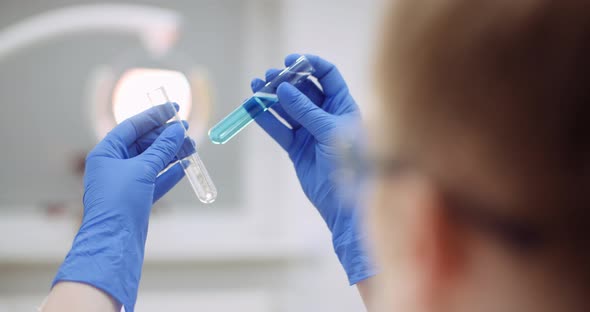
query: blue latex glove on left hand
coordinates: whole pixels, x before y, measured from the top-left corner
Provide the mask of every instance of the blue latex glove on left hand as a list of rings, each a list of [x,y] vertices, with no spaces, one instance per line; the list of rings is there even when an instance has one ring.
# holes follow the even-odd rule
[[[112,130],[87,156],[84,180],[84,215],[82,224],[70,250],[58,272],[53,284],[63,281],[86,283],[106,292],[123,305],[127,312],[134,310],[142,267],[151,205],[172,188],[184,175],[181,165],[177,164],[158,177],[158,174],[175,160],[175,156],[184,141],[184,130],[178,122],[166,124],[179,107],[165,104],[147,110],[125,121]]]
[[[348,276],[350,284],[354,284],[375,274],[373,266],[363,246],[364,237],[358,229],[355,207],[351,207],[350,202],[344,199],[334,178],[343,160],[344,155],[338,147],[339,136],[360,123],[360,112],[342,76],[334,65],[314,55],[305,55],[316,70],[315,75],[322,87],[323,92],[309,79],[295,87],[287,83],[282,84],[277,88],[278,103],[271,107],[294,128],[290,130],[268,111],[255,118],[257,123],[282,146],[293,162],[299,180],[304,192],[317,209],[332,233],[334,249]],[[264,86],[265,81],[255,78],[252,82],[252,89],[255,93]],[[294,54],[286,57],[285,65],[290,67],[300,55]],[[275,77],[281,70],[271,69],[266,74],[267,82]]]

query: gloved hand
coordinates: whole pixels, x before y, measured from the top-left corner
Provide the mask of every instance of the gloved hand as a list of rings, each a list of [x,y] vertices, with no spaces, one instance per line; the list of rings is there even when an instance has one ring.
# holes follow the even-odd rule
[[[174,108],[167,103],[147,110],[123,122],[111,131],[87,156],[84,180],[84,215],[82,224],[70,250],[56,276],[53,285],[61,281],[79,282],[89,284],[104,291],[122,304],[127,312],[134,310],[142,267],[151,205],[172,188],[184,175],[181,165],[177,164],[158,177],[159,173],[173,161],[184,140],[184,131],[179,123],[166,123],[174,114]]]
[[[335,251],[347,274],[351,285],[374,275],[374,269],[363,247],[363,236],[357,226],[355,211],[339,192],[337,182],[333,179],[343,158],[342,151],[337,147],[338,135],[360,123],[360,112],[337,68],[332,64],[316,56],[305,55],[317,71],[315,75],[321,85],[323,92],[310,80],[300,83],[297,88],[287,83],[282,84],[277,88],[278,103],[271,107],[294,128],[290,130],[268,111],[256,118],[257,123],[282,146],[292,160],[303,191],[318,210],[332,234]],[[266,83],[260,79],[254,79],[251,86],[254,93]],[[271,80],[280,71],[272,68],[266,75],[266,81]],[[288,55],[285,61],[286,66],[290,65],[301,55]]]

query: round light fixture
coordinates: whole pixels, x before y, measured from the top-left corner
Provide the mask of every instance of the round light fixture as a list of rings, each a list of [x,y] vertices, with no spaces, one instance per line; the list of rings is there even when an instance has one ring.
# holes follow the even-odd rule
[[[94,130],[98,140],[102,139],[111,129],[124,120],[152,107],[146,94],[162,86],[166,89],[170,100],[179,104],[179,114],[181,118],[188,121],[191,125],[188,131],[192,138],[198,141],[205,139],[210,120],[212,106],[211,85],[207,69],[200,66],[195,66],[191,59],[178,52],[170,51],[166,54],[157,58],[146,56],[143,50],[131,50],[115,60],[112,64],[98,66],[91,72],[88,82],[88,93],[89,109],[86,115],[90,125]]]
[[[178,103],[180,107],[179,112],[181,118],[187,120],[190,116],[192,105],[192,99],[190,82],[184,74],[177,71],[160,69],[144,68],[133,68],[124,72],[116,83],[114,89],[112,99],[112,111],[116,122],[119,123],[128,118],[142,111],[151,107],[146,94],[164,85],[172,102]]]

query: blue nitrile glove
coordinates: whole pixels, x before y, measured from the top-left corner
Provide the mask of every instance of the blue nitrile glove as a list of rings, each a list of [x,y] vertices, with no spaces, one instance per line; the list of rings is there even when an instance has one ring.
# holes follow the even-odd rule
[[[125,121],[112,130],[87,156],[84,180],[84,215],[82,224],[70,250],[56,276],[53,285],[61,281],[68,281],[86,283],[102,290],[110,295],[125,307],[126,312],[132,312],[135,305],[144,256],[144,250],[148,227],[148,221],[152,204],[172,188],[184,175],[181,165],[177,164],[159,176],[157,175],[174,160],[177,151],[184,142],[184,130],[179,123],[166,123],[174,114],[174,109],[169,103],[151,108]]]
[[[360,120],[359,110],[342,76],[334,65],[316,56],[306,55],[316,70],[315,75],[321,85],[323,92],[310,79],[298,85],[299,89],[287,83],[282,84],[277,88],[278,103],[271,107],[294,128],[290,130],[268,111],[256,118],[258,124],[286,150],[293,163],[299,180],[304,192],[318,210],[332,233],[334,249],[347,274],[351,285],[367,278],[375,274],[373,265],[368,257],[363,245],[364,238],[358,228],[354,208],[343,197],[334,178],[343,157],[342,152],[337,146],[338,134],[358,124]],[[266,83],[255,78],[252,82],[252,88],[255,93]],[[286,66],[290,65],[301,55],[288,55],[285,61]],[[266,73],[266,81],[277,75],[280,70],[272,69]]]

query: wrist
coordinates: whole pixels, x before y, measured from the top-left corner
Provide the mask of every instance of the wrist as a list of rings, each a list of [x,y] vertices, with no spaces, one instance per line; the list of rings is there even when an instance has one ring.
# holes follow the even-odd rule
[[[366,250],[364,239],[356,237],[354,239],[346,241],[334,246],[335,252],[346,273],[350,285],[353,285],[361,281],[376,275],[377,271],[374,263]]]
[[[133,306],[136,300],[143,260],[145,246],[144,245],[145,240],[135,233],[133,228],[124,225],[120,222],[110,222],[91,220],[85,220],[74,240],[71,248],[59,270],[53,282],[52,286],[61,281],[79,282],[91,285],[105,292],[125,306],[126,311],[133,311]]]
[[[335,252],[341,264],[347,275],[350,285],[353,285],[376,274],[376,267],[370,256],[366,247],[366,235],[359,227],[358,211],[354,208],[347,206],[341,204],[339,211],[341,213],[334,213],[332,219],[325,219],[326,223],[332,234],[332,241]]]
[[[368,249],[366,247],[366,235],[356,227],[359,225],[351,219],[344,223],[340,223],[341,227],[335,227],[333,234],[333,244],[335,252],[347,276],[350,285],[353,285],[376,274],[376,267],[373,261],[369,255]],[[341,231],[336,231],[338,229]]]

